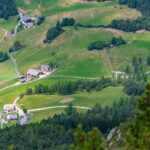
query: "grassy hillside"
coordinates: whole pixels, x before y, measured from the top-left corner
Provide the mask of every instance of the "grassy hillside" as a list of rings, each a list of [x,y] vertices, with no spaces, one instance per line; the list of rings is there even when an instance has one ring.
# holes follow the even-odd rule
[[[26,72],[28,68],[33,67],[39,66],[40,64],[45,63],[52,61],[56,62],[56,63],[60,64],[60,69],[58,70],[58,74],[67,75],[73,75],[95,77],[99,77],[103,75],[110,75],[111,71],[108,60],[104,56],[103,52],[94,52],[91,56],[91,53],[87,51],[87,46],[92,42],[96,40],[108,41],[114,36],[118,36],[117,33],[104,30],[105,29],[88,29],[80,28],[77,30],[74,29],[74,27],[69,28],[65,28],[65,32],[51,43],[46,45],[42,42],[49,27],[53,27],[57,20],[67,16],[68,17],[73,17],[79,22],[87,24],[87,23],[100,24],[107,24],[111,22],[115,18],[121,18],[136,17],[140,14],[134,10],[125,7],[121,10],[119,7],[115,8],[109,5],[103,6],[105,4],[101,3],[96,5],[98,7],[94,8],[95,4],[87,4],[91,7],[93,6],[93,8],[88,8],[85,9],[79,8],[79,10],[74,10],[67,12],[59,14],[51,15],[46,18],[46,22],[42,25],[33,29],[28,30],[20,32],[16,38],[26,45],[25,49],[16,53],[16,57],[19,68],[21,72]],[[90,65],[93,71],[89,69]],[[81,5],[87,5],[86,3]],[[115,2],[113,4],[115,7]],[[91,16],[94,15],[94,17]],[[70,37],[71,34],[71,39]]]
[[[150,46],[149,40],[150,40],[149,32],[145,32],[147,33],[137,34],[129,34],[133,36],[133,40],[131,40],[132,42],[124,46],[118,47],[113,48],[108,54],[115,69],[116,70],[124,70],[127,65],[127,61],[128,63],[132,62],[132,59],[134,56],[141,57],[145,63],[146,65],[147,58],[150,54],[149,48]],[[150,68],[149,67],[145,67],[145,70],[150,70]]]

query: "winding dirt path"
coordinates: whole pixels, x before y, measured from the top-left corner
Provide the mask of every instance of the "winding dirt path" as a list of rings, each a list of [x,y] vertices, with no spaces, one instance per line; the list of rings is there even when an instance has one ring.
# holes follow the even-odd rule
[[[70,106],[54,106],[52,107],[46,107],[42,108],[32,109],[28,110],[28,113],[40,111],[52,109],[64,108],[68,108]],[[91,108],[90,107],[76,106],[71,106],[74,108],[86,110],[90,110]]]

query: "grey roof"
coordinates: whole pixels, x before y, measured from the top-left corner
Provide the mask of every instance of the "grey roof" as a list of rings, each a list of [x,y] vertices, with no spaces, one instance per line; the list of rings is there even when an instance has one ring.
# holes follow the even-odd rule
[[[8,114],[9,118],[12,119],[17,119],[18,118],[17,114]]]
[[[46,64],[45,64],[41,66],[41,69],[46,70],[46,71],[49,70],[50,66]]]
[[[37,76],[42,72],[39,70],[33,69],[29,69],[27,73],[28,75]]]
[[[32,19],[31,18],[30,16],[22,16],[22,20],[25,22],[26,22]]]

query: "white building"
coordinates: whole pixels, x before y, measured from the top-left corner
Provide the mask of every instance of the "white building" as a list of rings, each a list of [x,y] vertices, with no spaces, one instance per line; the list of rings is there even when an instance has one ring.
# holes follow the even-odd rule
[[[17,110],[15,105],[13,104],[6,104],[8,105],[4,105],[3,109],[4,113],[17,113]]]

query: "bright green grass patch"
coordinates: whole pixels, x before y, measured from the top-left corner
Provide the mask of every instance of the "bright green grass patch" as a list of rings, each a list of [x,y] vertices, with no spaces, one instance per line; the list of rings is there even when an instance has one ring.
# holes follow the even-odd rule
[[[53,117],[54,115],[63,113],[64,111],[64,109],[62,108],[58,108],[60,109],[53,109],[40,111],[31,113],[30,115],[30,119],[29,123],[38,122],[39,122],[44,119],[48,119],[49,117]]]
[[[29,123],[39,122],[44,119],[48,119],[50,117],[54,117],[52,116],[57,115],[65,112],[65,110],[66,109],[62,108],[57,109],[59,108],[55,109],[43,110],[42,111],[32,112],[30,115],[30,119]],[[79,109],[76,110],[81,113],[84,113],[88,110]]]
[[[55,74],[58,75],[63,75],[85,77],[96,77],[107,76],[111,75],[111,67],[110,67],[108,62],[103,53],[105,52],[94,51],[96,52],[92,52],[86,51],[88,52],[83,52],[75,55],[70,58],[69,63],[67,63],[60,68]]]
[[[98,92],[92,91],[91,93],[83,92],[77,92],[76,94],[70,95],[65,95],[67,96],[61,95],[40,95],[26,96],[18,102],[24,108],[30,109],[46,107],[51,106],[68,105],[70,104],[68,103],[60,103],[64,100],[70,98],[74,100],[71,102],[73,105],[89,107],[93,107],[95,104],[99,104],[103,106],[109,105],[109,106],[113,104],[115,100],[116,101],[120,99],[118,98],[125,96],[125,94],[123,94],[123,88],[121,87],[110,87],[103,89],[104,90]]]
[[[16,78],[16,74],[13,67],[11,60],[8,60],[8,61],[1,63],[0,64],[0,85],[1,83],[1,82],[5,82]]]
[[[3,28],[9,31],[10,33],[13,28],[14,30],[17,23],[17,17],[15,16],[16,17],[11,17],[7,20],[0,19],[0,28]]]

